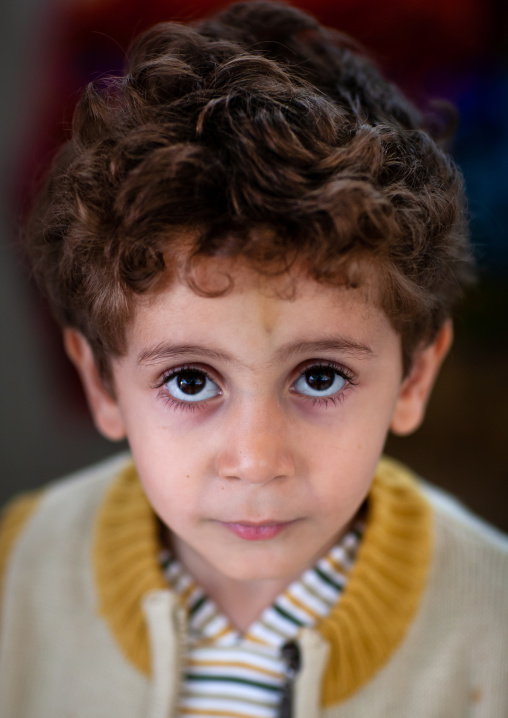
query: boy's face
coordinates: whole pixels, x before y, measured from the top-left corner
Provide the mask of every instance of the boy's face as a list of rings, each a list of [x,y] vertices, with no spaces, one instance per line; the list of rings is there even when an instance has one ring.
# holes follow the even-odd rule
[[[127,335],[129,352],[112,363],[116,397],[89,398],[99,426],[112,439],[126,433],[144,489],[157,514],[171,530],[177,553],[197,578],[212,571],[236,580],[290,580],[327,551],[348,525],[367,494],[390,424],[403,432],[419,422],[410,411],[411,378],[402,381],[401,343],[385,315],[369,303],[361,291],[331,288],[299,275],[294,299],[278,297],[282,279],[265,279],[246,268],[234,270],[235,290],[220,298],[200,297],[181,282],[139,302]]]

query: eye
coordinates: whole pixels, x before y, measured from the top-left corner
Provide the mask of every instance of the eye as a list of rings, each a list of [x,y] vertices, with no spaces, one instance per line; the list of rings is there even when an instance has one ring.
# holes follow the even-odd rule
[[[294,390],[301,394],[313,397],[329,397],[341,391],[350,381],[343,373],[333,366],[319,365],[315,365],[307,368],[293,384]]]
[[[163,385],[172,398],[179,402],[201,402],[212,398],[220,394],[220,390],[218,386],[204,371],[194,368],[184,368],[174,372],[165,378]]]

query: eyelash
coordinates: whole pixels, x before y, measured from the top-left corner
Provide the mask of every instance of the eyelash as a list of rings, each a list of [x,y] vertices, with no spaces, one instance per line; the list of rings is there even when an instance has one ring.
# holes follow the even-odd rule
[[[311,402],[313,407],[327,407],[329,402],[334,406],[344,401],[346,393],[352,388],[358,385],[358,378],[356,374],[345,366],[336,363],[332,361],[311,361],[299,368],[298,375],[292,383],[292,386],[308,369],[314,369],[331,368],[346,381],[345,386],[335,395],[324,397],[314,397],[298,394],[299,399]]]
[[[346,385],[334,396],[320,397],[314,397],[298,394],[299,399],[311,402],[312,406],[327,407],[329,402],[334,405],[344,402],[346,392],[358,384],[357,375],[349,369],[332,361],[324,361],[316,362],[311,361],[300,367],[292,385],[311,368],[319,369],[324,368],[331,368],[346,381]],[[202,410],[206,408],[208,401],[194,402],[186,402],[178,401],[162,388],[171,380],[185,370],[196,370],[203,373],[210,380],[217,383],[210,373],[198,366],[191,364],[186,364],[172,369],[164,373],[154,388],[159,389],[158,396],[172,409],[183,411],[191,411]]]
[[[187,364],[179,366],[168,371],[163,374],[160,380],[155,386],[159,390],[158,395],[169,407],[176,410],[193,412],[197,410],[202,410],[206,408],[208,401],[198,402],[186,402],[178,401],[162,388],[173,378],[185,370],[196,370],[203,373],[207,378],[216,383],[215,379],[205,370],[202,367],[191,364]]]

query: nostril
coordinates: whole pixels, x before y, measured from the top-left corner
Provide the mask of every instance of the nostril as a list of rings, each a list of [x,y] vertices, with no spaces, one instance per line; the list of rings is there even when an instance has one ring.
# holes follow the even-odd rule
[[[261,449],[253,450],[236,450],[230,447],[218,457],[217,466],[217,475],[230,480],[240,480],[253,484],[262,484],[294,474],[294,465],[290,453],[287,448],[265,443]]]

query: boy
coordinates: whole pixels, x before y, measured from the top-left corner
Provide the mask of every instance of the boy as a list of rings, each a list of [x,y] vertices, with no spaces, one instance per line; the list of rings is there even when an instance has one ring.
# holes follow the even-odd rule
[[[409,717],[506,717],[508,543],[446,496],[416,480],[404,467],[380,457],[387,431],[406,434],[419,426],[433,382],[451,341],[450,308],[469,275],[471,263],[463,215],[461,179],[453,163],[424,130],[424,118],[382,78],[349,39],[320,27],[312,18],[283,4],[239,2],[211,19],[185,27],[170,23],[155,27],[134,43],[126,76],[86,90],[74,116],[73,136],[55,163],[27,231],[34,269],[62,325],[67,352],[79,371],[97,427],[108,439],[128,438],[132,452],[14,503],[5,514],[0,542],[3,570],[0,676],[1,714],[12,718],[182,716]]]

